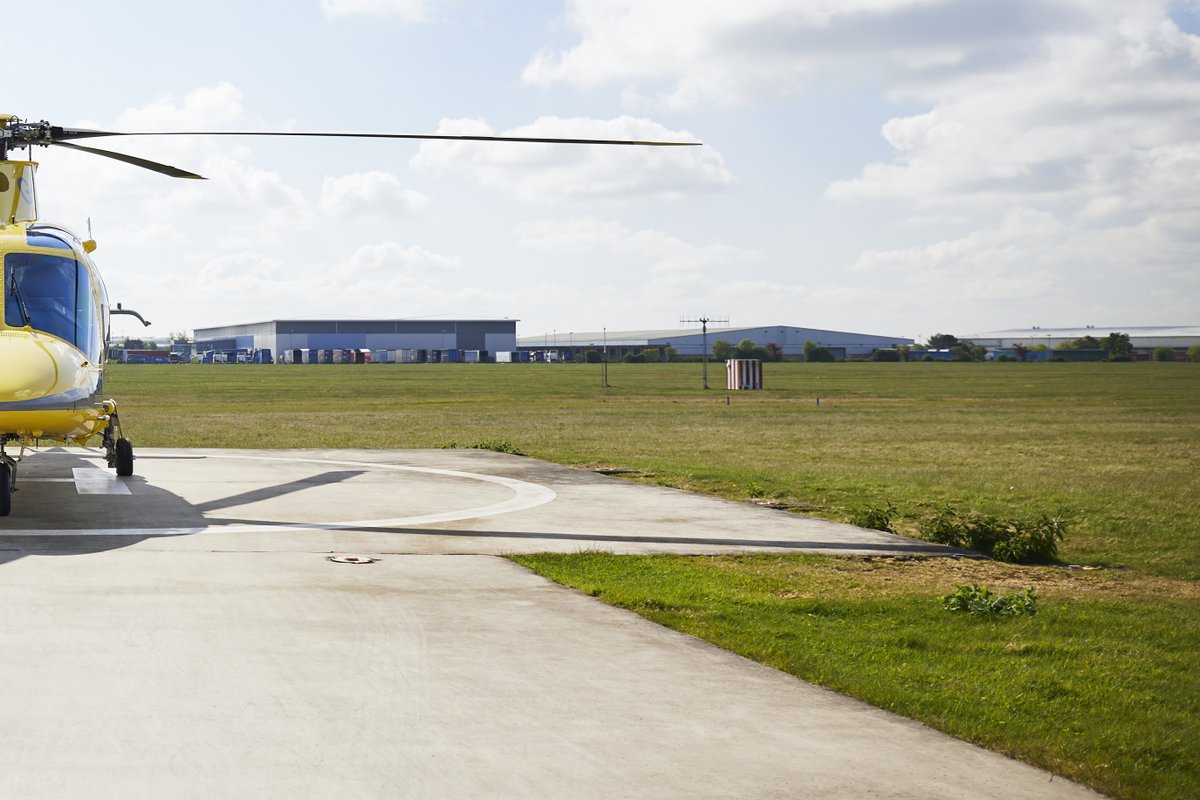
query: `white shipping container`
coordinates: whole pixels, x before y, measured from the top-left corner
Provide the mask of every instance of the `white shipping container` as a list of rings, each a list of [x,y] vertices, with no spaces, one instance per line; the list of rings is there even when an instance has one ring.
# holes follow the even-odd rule
[[[511,363],[514,361],[512,352],[508,351],[497,351],[495,354],[496,363]]]

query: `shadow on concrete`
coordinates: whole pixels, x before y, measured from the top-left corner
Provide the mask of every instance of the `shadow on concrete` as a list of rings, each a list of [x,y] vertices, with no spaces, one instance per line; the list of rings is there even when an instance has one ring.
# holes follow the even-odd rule
[[[743,550],[750,548],[775,548],[802,551],[829,551],[889,554],[919,554],[951,556],[979,557],[976,553],[934,543],[914,541],[890,542],[856,542],[758,538],[733,538],[607,534],[597,533],[573,533],[546,531],[490,531],[426,528],[355,526],[331,526],[323,530],[353,533],[375,533],[411,537],[446,537],[486,539],[513,539],[527,541],[541,540],[558,542],[601,543],[644,545],[679,545],[725,547]],[[269,522],[231,518],[208,519],[208,523],[216,525],[250,525],[297,529],[299,525],[293,522]]]
[[[101,552],[130,546],[147,539],[183,535],[205,528],[214,523],[203,512],[277,498],[312,487],[337,483],[361,475],[363,471],[330,472],[196,505],[169,491],[150,484],[139,475],[115,479],[114,483],[129,491],[116,494],[81,494],[76,488],[75,469],[106,470],[93,452],[55,448],[38,452],[19,464],[12,514],[0,519],[0,566],[28,555],[71,555]],[[205,456],[169,456],[153,455],[140,458],[184,460],[198,460]],[[139,532],[142,528],[172,533]],[[258,519],[249,524],[263,524]]]
[[[12,514],[0,519],[0,566],[28,555],[67,555],[99,552],[126,547],[153,536],[133,531],[147,527],[146,516],[154,519],[156,528],[199,528],[207,524],[201,513],[179,496],[149,484],[139,475],[115,479],[129,494],[79,494],[73,476],[75,469],[108,469],[93,457],[94,452],[55,448],[37,452],[19,464]],[[105,531],[98,535],[82,535],[73,531]],[[130,495],[137,496],[137,502],[132,504]],[[64,535],[54,535],[53,531],[63,531]]]
[[[277,485],[265,487],[229,497],[198,504],[192,507],[201,512],[211,511],[274,499],[315,486],[324,486],[342,482],[367,473],[364,469],[355,471],[333,471]],[[214,520],[206,519],[210,525]]]

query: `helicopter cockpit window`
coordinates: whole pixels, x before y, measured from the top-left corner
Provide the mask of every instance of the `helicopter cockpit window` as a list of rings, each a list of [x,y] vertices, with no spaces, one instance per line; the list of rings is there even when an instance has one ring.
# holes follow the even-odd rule
[[[99,357],[101,335],[92,295],[88,269],[73,258],[34,253],[10,253],[4,259],[4,322],[11,327],[22,327],[27,324],[36,330],[52,334],[79,347],[93,360]]]
[[[72,250],[72,245],[63,239],[53,235],[35,230],[27,230],[26,235],[27,242],[30,246],[61,249]]]

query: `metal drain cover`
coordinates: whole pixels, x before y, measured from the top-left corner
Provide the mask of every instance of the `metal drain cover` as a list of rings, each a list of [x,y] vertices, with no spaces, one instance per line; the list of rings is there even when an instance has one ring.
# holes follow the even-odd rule
[[[366,564],[373,563],[379,559],[367,556],[355,555],[332,555],[327,557],[327,560],[337,563],[354,564]]]

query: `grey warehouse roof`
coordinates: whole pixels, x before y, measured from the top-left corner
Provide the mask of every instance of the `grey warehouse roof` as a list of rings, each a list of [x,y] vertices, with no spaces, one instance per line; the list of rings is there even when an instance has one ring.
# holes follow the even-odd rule
[[[746,337],[759,344],[773,342],[781,346],[785,353],[802,353],[804,342],[811,340],[822,346],[840,348],[849,353],[869,353],[874,349],[914,343],[912,339],[907,338],[781,325],[748,326],[709,328],[707,334],[709,345],[721,338],[735,343]],[[702,349],[702,330],[698,328],[658,329],[624,331],[591,331],[587,332],[559,331],[519,337],[518,346],[527,349],[545,349],[597,346],[605,342],[611,347],[673,346],[683,353],[699,353]]]

